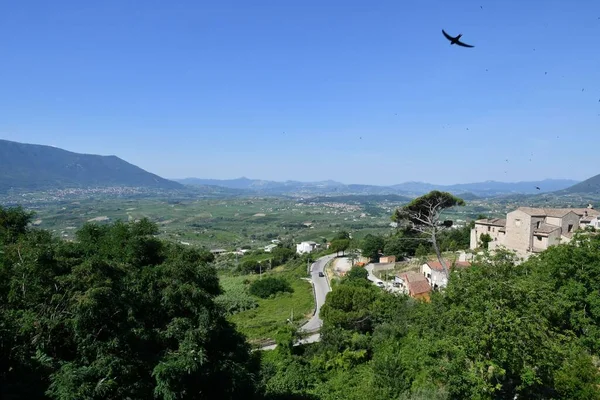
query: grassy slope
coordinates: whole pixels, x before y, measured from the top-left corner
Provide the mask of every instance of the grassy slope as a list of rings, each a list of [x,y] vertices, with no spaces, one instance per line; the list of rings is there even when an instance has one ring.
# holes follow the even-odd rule
[[[311,284],[302,278],[306,270],[302,264],[294,268],[284,267],[279,267],[263,275],[269,275],[287,278],[294,289],[293,293],[281,294],[271,299],[257,299],[258,307],[254,309],[241,312],[230,317],[230,321],[236,324],[238,330],[247,336],[250,342],[256,342],[268,339],[273,339],[279,327],[285,324],[287,319],[290,318],[293,309],[294,321],[299,325],[311,317],[314,307],[314,298]],[[245,279],[254,280],[259,278],[255,275],[250,276],[221,276],[222,287],[226,290],[234,285],[243,285]]]

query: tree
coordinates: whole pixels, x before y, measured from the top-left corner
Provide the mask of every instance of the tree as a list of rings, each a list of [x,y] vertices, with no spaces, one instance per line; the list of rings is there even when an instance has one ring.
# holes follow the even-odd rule
[[[488,249],[489,243],[493,240],[491,236],[490,235],[486,233],[482,233],[480,236],[480,240],[482,248],[487,249]]]
[[[28,398],[57,400],[147,398],[176,399],[184,393],[186,398],[195,399],[210,397],[230,399],[252,397],[257,366],[245,339],[226,318],[224,310],[214,302],[221,291],[210,253],[162,241],[152,236],[157,227],[148,221],[105,225],[86,225],[79,231],[75,242],[65,242],[42,230],[22,227],[25,215],[21,214],[2,226],[12,233],[10,242],[0,246],[0,397],[8,399]]]
[[[449,270],[443,258],[438,244],[437,237],[438,233],[452,226],[452,220],[440,221],[441,212],[447,209],[456,206],[462,206],[465,204],[464,200],[458,198],[447,192],[436,191],[433,191],[423,196],[417,198],[401,208],[396,210],[392,218],[397,222],[404,222],[409,224],[412,228],[429,236],[434,250],[439,261],[443,268],[444,274],[449,278]]]
[[[349,232],[342,230],[335,235],[334,239],[350,239],[350,235]]]
[[[263,279],[256,280],[250,285],[249,292],[250,294],[261,298],[267,298],[278,293],[289,292],[289,293],[293,292],[293,289],[287,280],[281,278],[273,277],[266,277]]]
[[[369,258],[370,260],[374,260],[378,259],[380,252],[383,251],[385,243],[383,238],[380,236],[376,236],[371,234],[367,234],[363,239],[361,245],[362,255]]]
[[[279,246],[271,250],[272,258],[274,265],[280,265],[285,263],[289,260],[295,256],[295,253],[292,249]]]
[[[399,259],[409,256],[414,256],[419,245],[424,241],[428,240],[428,238],[424,238],[422,234],[406,227],[399,230],[394,234],[385,239],[384,252],[387,255],[394,255]]]
[[[367,281],[368,276],[368,272],[366,269],[359,267],[353,267],[346,273],[345,278],[348,280],[358,280]]]
[[[344,253],[347,248],[348,248],[350,243],[349,239],[335,239],[331,242],[330,249],[336,252],[336,255],[339,255],[339,251],[340,252]]]
[[[348,258],[351,262],[351,266],[353,267],[357,259],[358,261],[359,257],[359,253],[356,249],[352,249],[348,251],[347,256]]]

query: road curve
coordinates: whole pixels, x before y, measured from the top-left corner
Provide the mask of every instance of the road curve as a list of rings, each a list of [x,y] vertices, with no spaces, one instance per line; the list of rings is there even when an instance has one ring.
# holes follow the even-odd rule
[[[319,277],[319,272],[324,272],[324,267],[331,259],[335,258],[335,255],[329,255],[317,259],[311,266],[310,271],[311,281],[315,298],[315,312],[311,319],[304,324],[299,330],[302,333],[313,333],[294,344],[295,347],[302,344],[318,342],[320,339],[320,335],[318,332],[321,327],[323,322],[319,317],[320,310],[325,301],[327,293],[332,290],[327,277]],[[259,347],[260,350],[272,350],[276,348],[276,343]]]
[[[320,329],[323,322],[319,316],[320,310],[325,301],[327,293],[331,291],[331,288],[327,277],[319,277],[319,272],[324,272],[324,267],[331,259],[335,258],[335,255],[329,255],[317,259],[311,266],[311,279],[314,290],[315,302],[315,312],[312,318],[300,328],[300,332],[314,332]]]

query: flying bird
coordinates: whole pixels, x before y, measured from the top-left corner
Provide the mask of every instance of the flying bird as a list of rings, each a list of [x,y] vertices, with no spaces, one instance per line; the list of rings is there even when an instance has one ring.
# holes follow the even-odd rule
[[[462,34],[457,35],[459,36],[453,37],[448,34],[442,29],[442,32],[445,37],[452,43],[449,44],[453,45],[456,44],[460,46],[465,47],[471,48],[474,47],[474,46],[466,44],[460,41],[460,39],[462,36]]]
[[[540,187],[536,186],[537,191],[538,190],[541,190]]]

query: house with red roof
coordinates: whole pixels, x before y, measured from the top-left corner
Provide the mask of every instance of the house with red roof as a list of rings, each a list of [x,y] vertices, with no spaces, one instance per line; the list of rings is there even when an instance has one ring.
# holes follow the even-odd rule
[[[426,301],[430,300],[431,287],[427,279],[421,274],[417,272],[413,271],[409,271],[400,274],[395,278],[395,282],[405,289],[408,294],[412,297],[418,299],[422,299]]]

